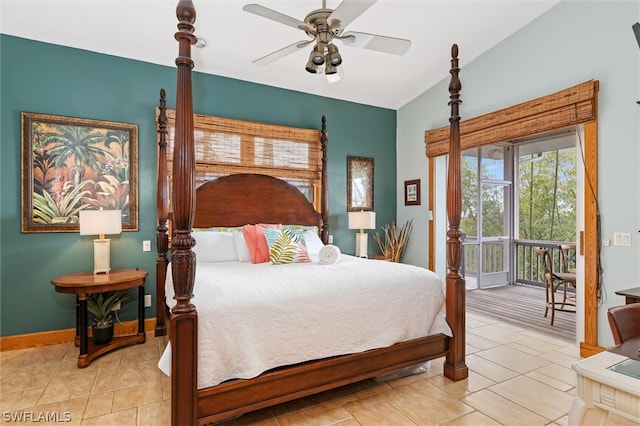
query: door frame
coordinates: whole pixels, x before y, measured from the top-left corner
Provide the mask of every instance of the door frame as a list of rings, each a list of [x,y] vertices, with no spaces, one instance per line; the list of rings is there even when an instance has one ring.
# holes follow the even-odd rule
[[[599,80],[590,80],[561,91],[464,121],[460,122],[460,151],[475,147],[519,139],[558,130],[582,125],[584,134],[584,220],[580,233],[580,255],[584,256],[584,341],[580,342],[580,355],[585,358],[603,350],[597,343],[597,313],[599,284],[597,266],[599,253],[597,217],[598,172],[597,147],[597,99],[599,87]],[[429,211],[435,211],[435,199],[432,195],[435,191],[435,157],[448,154],[449,126],[425,131],[425,141],[429,170]],[[429,268],[435,268],[435,252],[434,223],[429,221]]]

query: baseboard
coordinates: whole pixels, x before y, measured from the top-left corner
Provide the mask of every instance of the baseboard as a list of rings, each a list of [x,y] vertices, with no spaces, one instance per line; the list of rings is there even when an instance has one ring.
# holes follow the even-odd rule
[[[10,336],[0,337],[0,351],[7,351],[67,343],[73,342],[75,337],[75,328],[70,329],[58,330]],[[137,332],[138,328],[138,320],[133,320],[115,324],[114,335],[132,334]],[[145,320],[145,332],[155,331],[156,318],[150,318]]]

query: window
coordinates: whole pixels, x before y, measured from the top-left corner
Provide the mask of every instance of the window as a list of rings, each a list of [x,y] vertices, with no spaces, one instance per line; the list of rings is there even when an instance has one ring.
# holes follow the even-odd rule
[[[320,130],[296,128],[194,114],[194,134],[196,169],[195,176],[196,186],[224,175],[240,173],[258,173],[280,178],[298,187],[319,210],[319,197],[321,186],[321,171],[322,167],[321,138],[322,134]],[[167,154],[169,180],[172,174],[175,125],[175,110],[167,109]]]

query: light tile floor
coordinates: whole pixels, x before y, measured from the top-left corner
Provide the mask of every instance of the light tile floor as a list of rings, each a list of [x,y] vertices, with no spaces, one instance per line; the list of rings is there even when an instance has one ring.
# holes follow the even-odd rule
[[[427,372],[394,380],[382,381],[370,380],[252,413],[225,423],[230,426],[255,424],[268,426],[299,425],[474,425],[567,425],[568,413],[576,394],[576,377],[570,365],[579,359],[578,346],[473,314],[467,314],[467,363],[470,371],[468,380],[451,382],[442,375],[442,359],[434,360]],[[23,415],[21,424],[112,425],[164,426],[169,424],[170,381],[157,368],[157,361],[165,346],[165,339],[150,335],[146,343],[117,350],[95,360],[84,370],[76,367],[78,349],[71,344],[67,344],[13,351],[0,352],[0,423],[17,423],[15,416]],[[610,414],[606,424],[627,426],[633,423]],[[42,416],[56,416],[45,422]],[[34,421],[23,421],[30,416]]]

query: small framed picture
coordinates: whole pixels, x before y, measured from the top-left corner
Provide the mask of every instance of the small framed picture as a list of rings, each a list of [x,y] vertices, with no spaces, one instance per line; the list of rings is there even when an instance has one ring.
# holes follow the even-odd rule
[[[404,182],[405,189],[404,190],[405,205],[420,205],[420,180],[419,179],[415,180],[409,180]]]

